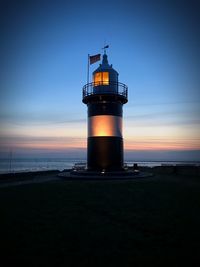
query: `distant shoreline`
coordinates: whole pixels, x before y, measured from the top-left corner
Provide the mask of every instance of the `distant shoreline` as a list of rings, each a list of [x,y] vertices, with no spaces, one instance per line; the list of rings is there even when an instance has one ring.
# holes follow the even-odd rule
[[[46,171],[50,171],[54,170],[63,171],[64,169],[68,169],[72,168],[76,164],[85,164],[86,166],[86,160],[80,159],[79,158],[75,159],[69,159],[65,158],[61,159],[54,159],[50,158],[42,159],[44,158],[39,159],[31,158],[32,159],[26,158],[25,159],[19,158],[12,158],[10,161],[7,157],[7,159],[1,159],[0,162],[0,175],[4,174],[15,173],[25,173],[42,171],[42,172]],[[151,160],[147,161],[131,160],[125,160],[124,165],[130,167],[132,167],[134,163],[137,163],[139,167],[146,167],[169,166],[179,166],[177,165],[186,166],[200,166],[200,161],[196,160],[197,161],[173,161],[175,160],[170,161],[156,160],[158,161]]]

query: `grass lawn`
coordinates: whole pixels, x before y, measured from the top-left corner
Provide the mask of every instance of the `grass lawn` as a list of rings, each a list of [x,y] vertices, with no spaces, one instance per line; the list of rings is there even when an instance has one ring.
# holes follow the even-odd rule
[[[153,177],[139,180],[127,181],[59,181],[0,188],[0,266],[95,266],[177,266],[200,266],[200,178],[157,174]]]

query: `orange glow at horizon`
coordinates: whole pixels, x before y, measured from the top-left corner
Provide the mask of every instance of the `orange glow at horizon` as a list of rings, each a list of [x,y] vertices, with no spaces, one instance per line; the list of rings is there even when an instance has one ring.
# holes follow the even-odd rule
[[[147,141],[139,140],[134,140],[136,141],[129,140],[126,142],[125,143],[124,148],[128,150],[196,150],[200,149],[199,140],[190,140],[190,141],[182,139],[183,140],[175,140],[171,139],[173,140],[151,140]]]
[[[23,140],[15,140],[10,139],[9,142],[0,143],[1,148],[13,148],[38,149],[51,150],[49,149],[55,150],[74,149],[79,149],[86,148],[87,144],[87,142],[86,138],[61,138],[57,138],[47,137],[47,140],[41,139],[43,140],[34,140],[34,138],[26,138]]]
[[[12,131],[12,132],[5,127],[0,130],[0,150],[11,149],[9,148],[26,149],[62,150],[71,149],[86,149],[87,143],[86,123],[78,124],[69,124],[68,127],[61,125],[55,125],[55,127],[50,126],[38,127],[28,125],[26,126],[15,126]],[[192,129],[194,128],[162,127],[145,127],[142,128],[131,125],[125,128],[124,143],[124,149],[127,150],[169,150],[200,150],[200,144],[199,131]],[[112,134],[110,136],[120,136],[122,129],[122,120],[118,122],[119,118],[111,118],[106,121],[102,116],[103,122],[100,120],[96,126],[100,126],[95,130],[100,136]]]
[[[124,146],[124,150],[139,150],[144,151],[163,150],[174,150],[178,151],[183,150],[200,150],[200,147],[193,146],[189,145],[185,146],[174,145],[174,144],[169,145],[165,145],[165,144],[161,146],[161,145],[150,144],[146,145],[140,144],[134,144],[128,145],[130,144],[125,144]],[[85,149],[87,148],[87,144],[86,143],[82,144],[84,143],[70,144],[72,145],[66,144],[62,144],[64,145],[58,144],[34,144],[28,143],[30,144],[20,144],[22,145],[17,144],[10,146],[5,146],[8,148],[12,147],[13,148],[20,148],[35,149],[54,150],[77,149]]]
[[[46,140],[48,141],[43,140],[39,141],[35,140],[36,141],[29,140],[13,141],[5,143],[0,144],[2,148],[10,148],[10,147],[14,148],[37,149],[51,150],[55,150],[78,149],[86,149],[87,145],[87,141],[86,138],[69,138],[61,140],[56,138],[53,140]],[[190,141],[186,140],[151,140],[147,141],[139,140],[124,140],[124,150],[139,150],[143,151],[148,150],[148,151],[155,150],[192,150],[199,150],[200,148],[199,141],[197,140]]]

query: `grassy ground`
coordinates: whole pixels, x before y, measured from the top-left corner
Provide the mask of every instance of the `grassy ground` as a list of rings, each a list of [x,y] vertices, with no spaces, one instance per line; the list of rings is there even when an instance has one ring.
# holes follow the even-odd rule
[[[0,188],[0,212],[1,216],[0,223],[0,266],[16,266],[18,262],[20,266],[132,266],[183,266],[184,262],[188,266],[200,266],[200,178],[157,174],[153,177],[140,180],[126,181],[59,181]]]

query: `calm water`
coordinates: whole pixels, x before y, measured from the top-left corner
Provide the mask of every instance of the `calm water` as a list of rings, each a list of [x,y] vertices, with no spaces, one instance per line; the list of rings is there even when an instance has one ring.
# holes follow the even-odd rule
[[[47,159],[41,158],[17,159],[13,158],[12,160],[8,159],[0,159],[0,173],[21,172],[35,171],[56,170],[61,170],[59,171],[73,167],[75,163],[86,163],[86,161],[81,159],[53,158],[45,158]],[[199,165],[199,163],[195,162],[182,162],[178,161],[174,162],[166,161],[127,161],[125,162],[129,165],[133,165],[133,163],[137,163],[140,166],[147,166],[149,167],[160,166],[164,164],[170,165],[183,164],[192,164]]]

